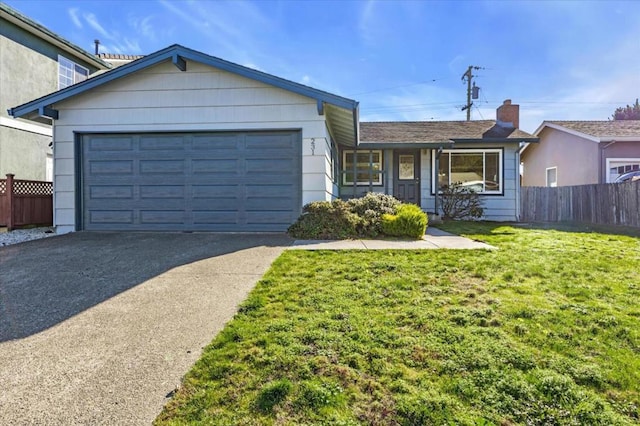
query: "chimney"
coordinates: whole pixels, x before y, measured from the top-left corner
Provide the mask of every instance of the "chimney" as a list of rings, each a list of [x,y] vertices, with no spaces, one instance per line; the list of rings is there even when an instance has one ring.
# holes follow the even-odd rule
[[[496,118],[497,120],[497,124],[503,127],[519,128],[519,105],[511,104],[511,99],[507,99],[502,103],[504,104],[497,108]]]
[[[95,48],[95,56],[99,56],[99,49],[100,41],[97,39],[94,40]]]

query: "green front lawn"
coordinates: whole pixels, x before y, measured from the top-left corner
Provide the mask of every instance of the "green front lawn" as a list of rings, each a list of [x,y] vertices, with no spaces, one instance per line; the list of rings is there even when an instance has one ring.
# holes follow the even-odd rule
[[[244,425],[266,424],[389,425],[507,425],[522,424],[621,425],[640,424],[640,238],[610,234],[503,226],[495,224],[467,223],[450,225],[450,229],[499,247],[498,251],[416,251],[284,252],[242,306],[237,315],[205,350],[201,359],[188,374],[181,389],[157,419],[158,424],[201,424]]]

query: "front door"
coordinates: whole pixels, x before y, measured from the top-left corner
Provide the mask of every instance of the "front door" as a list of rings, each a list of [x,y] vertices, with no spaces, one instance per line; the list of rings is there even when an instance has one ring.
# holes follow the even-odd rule
[[[394,151],[394,196],[398,199],[406,203],[411,203],[420,205],[420,150],[411,150],[409,151]]]

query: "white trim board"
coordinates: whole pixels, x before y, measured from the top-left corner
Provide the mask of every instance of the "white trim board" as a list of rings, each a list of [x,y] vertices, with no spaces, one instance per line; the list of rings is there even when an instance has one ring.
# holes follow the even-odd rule
[[[40,125],[29,123],[22,121],[10,118],[0,117],[0,126],[12,128],[29,132],[52,137],[53,133],[51,128]]]

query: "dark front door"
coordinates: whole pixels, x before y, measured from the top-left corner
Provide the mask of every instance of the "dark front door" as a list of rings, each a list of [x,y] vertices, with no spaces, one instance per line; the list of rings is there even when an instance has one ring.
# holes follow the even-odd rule
[[[412,150],[410,151],[394,151],[394,196],[400,200],[407,203],[412,203],[420,205],[420,150]]]

